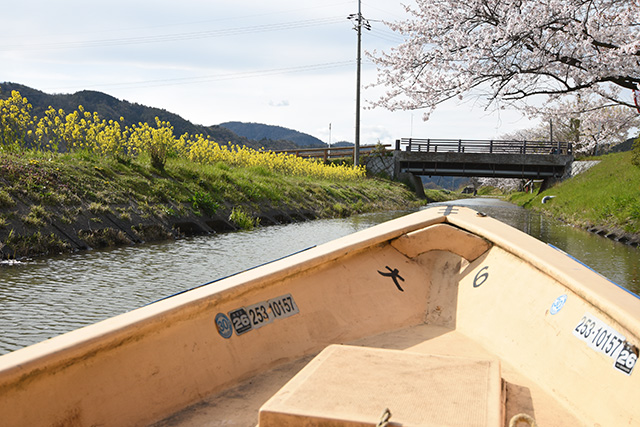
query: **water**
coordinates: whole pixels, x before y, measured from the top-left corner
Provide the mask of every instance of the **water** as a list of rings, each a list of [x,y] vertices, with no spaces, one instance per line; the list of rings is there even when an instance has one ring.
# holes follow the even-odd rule
[[[324,220],[261,228],[252,231],[197,237],[171,242],[118,248],[105,251],[95,251],[55,258],[0,265],[0,354],[5,353],[142,306],[162,298],[369,227],[409,212],[388,212],[363,215],[346,219]],[[640,290],[640,250],[623,245],[562,224],[535,213],[495,199],[469,199],[455,202],[484,212],[566,251],[614,281],[636,291]]]
[[[55,258],[0,264],[0,355],[17,349],[142,306],[165,297],[273,260],[369,227],[405,214],[407,212],[387,212],[344,219],[324,220],[260,228],[250,231],[198,237],[171,242],[125,247],[102,251],[93,251]]]

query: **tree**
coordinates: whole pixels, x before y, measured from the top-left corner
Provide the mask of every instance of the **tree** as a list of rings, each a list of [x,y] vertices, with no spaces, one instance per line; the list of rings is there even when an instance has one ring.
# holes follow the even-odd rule
[[[635,108],[630,90],[640,89],[640,0],[415,0],[415,7],[406,6],[410,19],[387,25],[405,37],[405,42],[386,53],[373,52],[372,57],[379,69],[378,85],[387,86],[388,92],[373,105],[394,109],[427,108],[426,117],[439,104],[449,99],[480,91],[486,96],[487,106],[499,105],[503,102],[518,104],[539,95],[553,101],[565,95],[578,93],[603,99],[609,104]]]
[[[543,110],[537,111],[535,116],[542,119],[541,123],[538,127],[520,130],[513,133],[501,136],[501,139],[519,140],[548,141],[551,136],[551,125],[553,129],[553,141],[573,142],[573,153],[580,155],[598,155],[612,146],[620,143],[628,139],[629,132],[640,124],[640,116],[633,110],[619,106],[600,108],[586,102],[572,100],[558,103]]]
[[[574,142],[574,152],[578,154],[594,155],[601,154],[603,150],[626,140],[632,130],[640,125],[640,115],[633,109],[618,105],[612,106],[607,104],[603,99],[592,96],[585,97],[577,96],[558,101],[552,104],[548,104],[543,108],[530,108],[526,110],[530,116],[542,119],[542,127],[524,132],[545,136],[536,139],[549,139],[549,123],[553,124],[553,136],[554,140]]]
[[[575,142],[574,151],[580,154],[597,155],[612,146],[625,141],[628,137],[629,131],[640,123],[640,117],[636,111],[622,106],[615,106],[604,108],[594,106],[588,109],[589,103],[580,102],[577,106],[569,102],[565,103],[561,102],[556,106],[545,111],[542,117],[548,121],[553,119],[554,129],[558,128],[565,140]]]

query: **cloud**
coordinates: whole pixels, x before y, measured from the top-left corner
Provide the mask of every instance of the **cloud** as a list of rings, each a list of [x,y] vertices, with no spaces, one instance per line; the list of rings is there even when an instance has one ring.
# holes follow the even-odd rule
[[[290,104],[289,100],[273,101],[272,99],[270,102],[269,100],[269,105],[273,107],[288,107]]]

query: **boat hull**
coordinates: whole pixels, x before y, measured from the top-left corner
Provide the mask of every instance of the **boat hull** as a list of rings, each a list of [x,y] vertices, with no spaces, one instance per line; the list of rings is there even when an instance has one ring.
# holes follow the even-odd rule
[[[510,370],[530,379],[567,413],[588,425],[634,425],[640,423],[640,416],[634,406],[640,397],[640,381],[638,372],[625,373],[618,359],[628,350],[628,361],[636,356],[640,333],[640,300],[557,250],[495,220],[463,208],[430,208],[309,250],[0,357],[0,417],[5,425],[150,425],[212,395],[222,393],[266,371],[312,357],[331,345],[366,341],[368,346],[385,346],[371,337],[389,336],[424,325],[468,337],[476,344],[464,356],[477,357],[478,347]],[[418,341],[395,346],[403,350],[422,345]],[[258,423],[257,410],[267,399],[259,398],[252,423]],[[530,408],[541,416],[544,408]]]

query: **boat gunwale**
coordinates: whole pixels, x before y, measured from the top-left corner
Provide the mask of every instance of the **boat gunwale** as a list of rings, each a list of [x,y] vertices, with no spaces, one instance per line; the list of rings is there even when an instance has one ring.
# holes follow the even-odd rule
[[[446,222],[484,238],[506,251],[527,262],[545,274],[553,278],[569,290],[599,310],[605,315],[619,324],[636,337],[640,337],[640,306],[640,298],[628,289],[623,288],[575,258],[511,226],[491,217],[478,217],[479,221],[471,221],[463,215],[455,214],[446,216]],[[527,245],[520,245],[514,242],[523,239]],[[566,266],[568,262],[573,267],[569,273]]]

